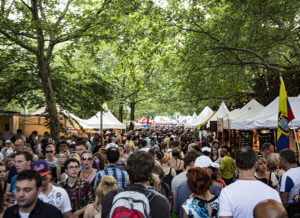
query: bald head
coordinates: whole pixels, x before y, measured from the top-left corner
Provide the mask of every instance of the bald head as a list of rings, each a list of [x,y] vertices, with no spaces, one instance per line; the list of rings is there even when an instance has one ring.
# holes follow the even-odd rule
[[[282,204],[274,200],[270,200],[265,200],[258,203],[255,207],[253,212],[254,218],[288,218],[288,216],[286,211]]]

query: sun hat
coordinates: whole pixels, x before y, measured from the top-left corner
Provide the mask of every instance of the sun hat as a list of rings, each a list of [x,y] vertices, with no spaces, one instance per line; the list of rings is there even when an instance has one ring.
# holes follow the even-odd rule
[[[219,164],[213,162],[208,156],[202,155],[203,156],[199,156],[195,161],[194,167],[206,168],[209,167],[219,168]]]

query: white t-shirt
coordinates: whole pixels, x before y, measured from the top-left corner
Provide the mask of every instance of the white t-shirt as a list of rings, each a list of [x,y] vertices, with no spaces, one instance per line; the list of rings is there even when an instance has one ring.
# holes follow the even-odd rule
[[[275,200],[281,203],[281,200],[279,194],[276,190],[272,188],[260,181],[248,180],[239,180],[222,189],[220,196],[220,202],[219,217],[224,216],[232,216],[235,218],[253,218],[253,210],[256,205],[261,201],[269,199]]]
[[[63,214],[72,210],[70,201],[69,197],[67,193],[63,188],[55,186],[51,184],[52,188],[51,192],[47,196],[41,192],[38,197],[40,200],[44,202],[52,205],[59,209]]]
[[[289,193],[288,203],[293,203],[293,196],[297,194],[298,194],[300,187],[300,167],[293,167],[295,168],[291,168],[284,173],[281,177],[279,181],[279,192],[289,192],[290,194]]]
[[[172,193],[176,193],[176,190],[179,185],[184,181],[187,180],[187,175],[186,177],[187,172],[183,172],[181,173],[175,177],[173,178],[171,188],[172,188],[171,192],[172,190]]]
[[[151,149],[149,148],[142,148],[138,151],[143,151],[147,152]]]
[[[24,213],[19,210],[19,214],[21,218],[29,218],[30,213]]]

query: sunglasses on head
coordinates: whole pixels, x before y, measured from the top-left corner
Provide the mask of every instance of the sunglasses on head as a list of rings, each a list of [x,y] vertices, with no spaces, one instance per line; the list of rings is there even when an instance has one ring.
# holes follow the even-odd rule
[[[92,157],[83,157],[80,159],[85,160],[92,160]]]

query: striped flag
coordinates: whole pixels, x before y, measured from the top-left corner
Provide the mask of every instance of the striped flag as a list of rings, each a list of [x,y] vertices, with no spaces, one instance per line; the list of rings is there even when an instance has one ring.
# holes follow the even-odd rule
[[[278,119],[277,138],[277,152],[280,152],[282,149],[289,148],[289,128],[288,123],[295,118],[287,96],[285,87],[283,79],[281,78],[280,92],[279,95],[279,108]]]

